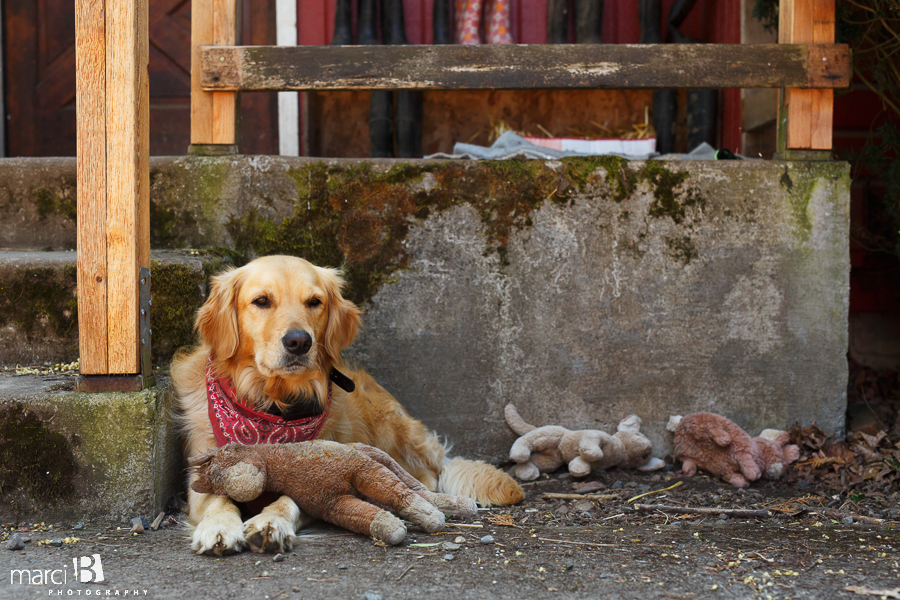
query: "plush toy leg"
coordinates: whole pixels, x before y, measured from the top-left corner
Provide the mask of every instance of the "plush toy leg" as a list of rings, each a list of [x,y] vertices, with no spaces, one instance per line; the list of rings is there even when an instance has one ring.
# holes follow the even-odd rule
[[[574,477],[585,477],[591,473],[591,465],[579,456],[574,458],[568,463],[568,467],[570,474]]]
[[[353,486],[366,497],[375,503],[387,507],[393,512],[431,532],[437,531],[443,528],[445,522],[443,513],[401,482],[393,473],[379,465],[379,469],[371,473],[366,473],[361,470],[356,472],[352,481]]]
[[[405,539],[406,528],[400,520],[392,514],[358,498],[348,495],[339,497],[323,514],[323,519],[351,531],[369,536],[390,545],[397,545]]]
[[[363,444],[355,443],[352,446],[362,453],[389,469],[405,485],[410,489],[443,512],[461,516],[473,516],[477,514],[477,506],[474,500],[464,497],[431,492],[419,481],[412,476],[385,452],[375,447]]]
[[[282,496],[277,500],[264,508],[261,513],[244,522],[244,532],[245,538],[252,551],[258,553],[267,552],[272,553],[279,552],[283,553],[291,551],[296,540],[295,533],[300,525],[301,511],[290,497]]]
[[[696,474],[697,468],[696,464],[693,460],[689,459],[684,459],[682,465],[682,469],[684,476],[690,477]]]
[[[540,476],[540,472],[537,466],[530,462],[526,462],[518,465],[515,469],[515,476],[524,481],[531,481],[536,479]]]

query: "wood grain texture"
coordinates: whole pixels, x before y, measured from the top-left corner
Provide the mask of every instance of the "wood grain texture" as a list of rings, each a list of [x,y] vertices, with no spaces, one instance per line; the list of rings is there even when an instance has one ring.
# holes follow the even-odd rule
[[[140,372],[138,313],[138,272],[143,255],[141,195],[144,187],[142,170],[148,166],[148,157],[142,154],[145,144],[143,128],[147,126],[148,95],[145,91],[147,79],[147,0],[107,0],[106,29],[107,217],[106,225],[108,282],[107,305],[109,340],[109,374],[128,374]]]
[[[213,144],[236,144],[236,94],[232,92],[213,92]],[[237,36],[236,0],[214,0],[214,35],[213,46],[232,46],[236,44]]]
[[[206,47],[201,50],[204,90],[283,91],[389,89],[643,89],[680,88],[837,87],[849,80],[850,64],[847,46],[816,50],[807,45],[670,44],[666,45],[592,45],[370,46],[277,47],[273,46]],[[824,78],[809,68],[809,57],[814,49],[818,56],[830,51],[835,63]]]
[[[104,0],[79,0],[76,4],[76,73],[77,151],[77,273],[80,369],[82,374],[108,374],[107,338],[107,318],[106,213],[106,155],[105,50]]]
[[[785,144],[788,149],[830,150],[832,146],[833,89],[802,89],[786,86],[784,97],[786,122],[778,125],[786,127]],[[779,32],[779,42],[785,44],[832,44],[834,37],[835,0],[781,0],[779,10],[780,19]],[[817,51],[810,54],[810,77],[826,77],[833,76],[843,82],[843,75],[836,72],[842,69],[832,70],[832,63],[842,59],[832,57],[827,51],[821,54]]]
[[[212,144],[214,139],[213,132],[213,94],[202,89],[202,77],[201,46],[213,45],[215,35],[214,0],[192,0],[191,15],[191,144]]]

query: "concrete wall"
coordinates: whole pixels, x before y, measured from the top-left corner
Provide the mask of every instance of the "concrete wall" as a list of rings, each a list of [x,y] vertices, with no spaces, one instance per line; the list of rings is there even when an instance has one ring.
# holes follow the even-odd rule
[[[628,163],[617,159],[477,162],[320,161],[261,157],[154,159],[152,167],[152,239],[154,247],[214,247],[240,262],[256,255],[281,252],[303,255],[320,264],[345,266],[351,286],[349,294],[366,309],[365,329],[346,355],[366,367],[418,417],[456,443],[459,453],[494,460],[505,457],[513,437],[502,421],[502,406],[514,401],[528,422],[614,430],[617,421],[633,412],[641,416],[658,453],[668,450],[664,427],[669,415],[709,410],[728,415],[755,435],[761,429],[815,421],[829,433],[842,433],[845,410],[849,255],[848,250],[849,166],[841,163],[717,162]],[[41,228],[44,239],[65,248],[65,231],[75,231],[67,211],[65,179],[41,175],[28,184],[17,173],[20,189],[0,209],[18,217],[18,228]],[[15,166],[0,161],[0,182],[14,179]],[[58,195],[37,194],[47,181],[61,181]]]
[[[655,199],[649,184],[638,185],[621,203],[612,202],[602,194],[579,196],[568,206],[545,204],[532,215],[533,226],[516,232],[509,241],[507,266],[495,253],[486,252],[483,226],[473,208],[463,205],[415,224],[406,239],[410,262],[392,284],[382,287],[367,309],[366,328],[350,354],[432,427],[449,435],[462,451],[495,460],[505,457],[513,437],[503,426],[502,408],[513,401],[529,423],[610,430],[627,414],[639,414],[658,454],[669,449],[665,425],[669,415],[711,410],[728,416],[755,434],[765,427],[785,428],[815,421],[829,433],[842,433],[846,409],[848,278],[848,172],[844,166],[764,163],[694,163],[669,166],[690,172],[680,197],[692,190],[702,201],[687,209],[682,220],[652,215]]]

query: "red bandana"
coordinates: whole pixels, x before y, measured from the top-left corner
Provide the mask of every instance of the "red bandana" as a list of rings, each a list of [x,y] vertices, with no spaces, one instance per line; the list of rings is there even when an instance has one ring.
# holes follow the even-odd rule
[[[328,385],[328,395],[325,409],[320,415],[288,421],[278,416],[263,412],[255,411],[236,402],[233,384],[229,378],[218,379],[212,372],[212,358],[207,365],[206,377],[209,415],[217,445],[221,447],[229,443],[238,443],[244,445],[252,445],[268,443],[290,443],[308,441],[316,439],[324,424],[330,408],[332,392],[330,379]]]

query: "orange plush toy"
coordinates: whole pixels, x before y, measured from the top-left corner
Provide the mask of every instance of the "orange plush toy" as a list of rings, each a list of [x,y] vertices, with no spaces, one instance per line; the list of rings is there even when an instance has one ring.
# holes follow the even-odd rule
[[[681,417],[676,415],[670,418],[667,429],[674,432],[674,458],[682,461],[683,474],[690,477],[700,468],[737,487],[747,487],[749,483],[764,476],[770,479],[780,478],[784,467],[799,458],[799,447],[789,444],[788,432],[766,429],[759,437],[751,438],[744,430],[723,416],[702,412]]]

